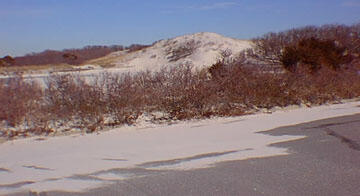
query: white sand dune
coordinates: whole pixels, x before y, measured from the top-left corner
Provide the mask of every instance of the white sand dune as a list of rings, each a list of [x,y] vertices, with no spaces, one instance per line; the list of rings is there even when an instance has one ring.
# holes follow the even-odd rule
[[[145,174],[148,170],[181,169],[179,170],[209,167],[216,162],[247,159],[256,157],[285,156],[289,153],[286,148],[277,148],[268,145],[275,143],[299,139],[303,136],[273,136],[257,133],[260,131],[269,130],[274,128],[333,117],[360,113],[360,101],[334,105],[278,111],[271,114],[260,114],[230,118],[219,118],[201,121],[185,122],[173,125],[152,125],[148,128],[141,126],[120,128],[99,134],[53,137],[42,140],[30,138],[6,142],[0,145],[0,195],[12,192],[35,190],[36,191],[62,190],[67,191],[82,191],[109,183],[113,180],[119,180]],[[133,169],[141,169],[142,172],[134,172]]]
[[[91,61],[94,62],[106,62],[115,65],[115,68],[120,68],[124,70],[132,72],[137,71],[144,71],[148,70],[153,71],[157,71],[164,67],[175,66],[187,64],[193,65],[195,69],[200,69],[205,67],[209,67],[221,58],[221,54],[224,50],[230,52],[230,57],[234,57],[244,50],[252,47],[251,41],[225,37],[215,33],[204,32],[181,36],[171,39],[159,41],[147,48],[134,52],[129,53],[124,51],[116,52],[112,53],[105,57],[101,58],[101,61]],[[184,52],[179,52],[182,48]]]

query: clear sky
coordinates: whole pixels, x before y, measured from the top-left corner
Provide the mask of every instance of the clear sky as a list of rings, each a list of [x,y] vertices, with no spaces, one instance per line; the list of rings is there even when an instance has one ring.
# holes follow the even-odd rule
[[[211,0],[90,0],[0,0],[0,56],[10,55],[15,56],[22,55],[32,52],[38,52],[48,49],[78,48],[88,45],[110,45],[114,44],[127,45],[134,43],[149,44],[155,41],[185,34],[200,32],[213,32],[232,37],[246,39],[258,36],[271,31],[279,31],[306,25],[319,25],[332,23],[345,24],[352,24],[360,22],[360,0],[231,0],[225,1]]]

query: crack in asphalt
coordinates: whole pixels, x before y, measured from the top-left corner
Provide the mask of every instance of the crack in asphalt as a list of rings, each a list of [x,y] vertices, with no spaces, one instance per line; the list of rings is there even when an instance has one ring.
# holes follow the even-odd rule
[[[12,171],[6,168],[0,168],[0,172],[12,173],[10,172]]]
[[[37,166],[33,165],[23,165],[24,168],[34,169],[37,170],[52,171],[53,171],[53,169],[42,167]]]
[[[343,143],[344,143],[350,148],[355,150],[360,151],[360,144],[359,144],[355,141],[350,139],[335,132],[328,128],[325,129],[325,130],[327,134],[334,137],[338,139]]]
[[[342,125],[354,123],[360,122],[360,120],[351,120],[353,121],[349,121],[337,123],[330,123],[324,124],[317,126],[304,128],[305,130],[309,129],[326,128],[333,126]]]
[[[19,182],[11,184],[0,184],[0,189],[14,189],[19,188],[26,185],[36,183],[33,181],[22,181],[24,182]]]

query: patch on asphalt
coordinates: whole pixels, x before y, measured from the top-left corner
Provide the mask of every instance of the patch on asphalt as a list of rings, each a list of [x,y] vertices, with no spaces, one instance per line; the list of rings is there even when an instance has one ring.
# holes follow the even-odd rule
[[[142,176],[150,174],[156,172],[158,173],[159,171],[150,170],[143,168],[112,168],[114,169],[105,170],[96,172],[91,174],[91,175],[96,176],[106,174],[111,174],[128,177],[133,176]]]
[[[176,159],[170,160],[158,161],[148,162],[141,164],[137,165],[137,166],[145,168],[152,167],[166,166],[178,164],[184,162],[185,162],[202,159],[207,158],[209,158],[221,156],[238,152],[240,151],[235,151],[218,152],[203,154],[197,155],[190,157]]]
[[[125,159],[118,159],[108,158],[104,158],[101,160],[108,161],[118,161],[120,162],[125,161],[129,161]]]
[[[245,120],[243,119],[239,119],[241,120],[234,120],[221,123],[224,124],[228,124],[240,122]]]
[[[103,181],[103,180],[95,176],[89,175],[74,175],[66,178],[69,179],[78,180],[93,181]]]

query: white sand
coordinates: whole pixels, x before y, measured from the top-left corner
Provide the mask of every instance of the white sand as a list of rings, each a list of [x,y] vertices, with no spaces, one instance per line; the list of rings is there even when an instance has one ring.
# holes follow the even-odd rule
[[[242,40],[225,37],[216,33],[204,32],[180,36],[175,38],[159,41],[152,46],[135,52],[128,53],[121,51],[112,53],[105,57],[102,57],[103,60],[110,59],[111,63],[121,70],[126,71],[133,72],[150,70],[151,71],[158,71],[164,67],[175,66],[187,64],[192,64],[196,70],[209,67],[218,61],[221,57],[221,52],[226,50],[231,52],[231,57],[235,57],[242,51],[252,47],[252,42],[247,40]],[[187,56],[176,61],[170,61],[172,53],[168,51],[173,51],[186,45],[193,42],[194,50],[191,55]]]
[[[0,171],[0,185],[12,184],[27,181],[36,182],[16,189],[8,189],[0,188],[0,195],[12,192],[33,190],[38,191],[60,190],[71,191],[81,191],[108,183],[108,180],[125,179],[133,176],[132,172],[126,173],[97,172],[114,168],[122,168],[168,169],[191,169],[208,167],[217,162],[232,160],[240,160],[258,157],[288,155],[287,149],[270,147],[269,144],[304,138],[300,136],[273,136],[256,133],[282,126],[290,125],[333,117],[360,113],[360,101],[334,105],[278,111],[271,114],[261,114],[231,118],[220,118],[194,122],[185,122],[170,126],[164,126],[154,125],[156,128],[125,127],[98,134],[72,136],[54,137],[39,142],[32,138],[13,141],[0,144],[0,168],[7,169],[12,172]],[[144,163],[177,159],[182,159],[212,153],[230,152],[237,151],[220,156],[202,157],[180,161],[176,164],[169,164],[161,165]],[[100,180],[93,180],[85,178],[68,178],[77,175],[89,175]]]

